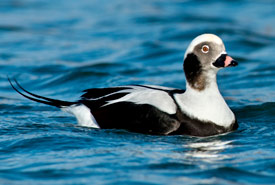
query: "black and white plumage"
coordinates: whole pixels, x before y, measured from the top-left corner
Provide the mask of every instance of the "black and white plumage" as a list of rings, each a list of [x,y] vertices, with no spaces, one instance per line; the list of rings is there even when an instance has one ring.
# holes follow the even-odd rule
[[[13,88],[20,94],[29,99],[42,103],[58,107],[64,111],[74,114],[80,126],[108,129],[126,129],[130,131],[149,134],[167,135],[180,134],[198,136],[208,136],[228,132],[237,129],[238,125],[235,116],[226,103],[219,91],[216,80],[216,75],[219,70],[225,67],[232,66],[236,66],[238,63],[226,54],[224,45],[221,39],[215,35],[211,34],[204,34],[197,37],[192,41],[187,50],[184,57],[184,69],[186,77],[186,90],[177,89],[157,86],[141,85],[134,85],[106,88],[97,88],[85,90],[80,100],[73,102],[64,101],[48,98],[34,94],[26,90],[15,80],[15,83],[10,82]]]

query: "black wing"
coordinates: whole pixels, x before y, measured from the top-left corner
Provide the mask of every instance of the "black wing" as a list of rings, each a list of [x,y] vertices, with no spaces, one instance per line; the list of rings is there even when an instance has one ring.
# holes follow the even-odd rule
[[[141,100],[145,102],[137,104],[133,102],[129,101],[119,101],[114,103],[108,104],[111,101],[119,99],[135,91],[135,88],[138,87],[142,89],[145,89],[149,92],[147,93],[159,91],[163,94],[165,92],[170,99],[168,101],[173,101],[172,97],[168,96],[175,92],[185,92],[178,89],[162,89],[149,86],[145,86],[135,85],[133,86],[127,86],[111,88],[95,89],[91,89],[85,90],[80,102],[90,108],[91,112],[95,118],[97,122],[101,128],[113,128],[126,129],[131,131],[144,133],[155,134],[168,134],[174,131],[179,128],[180,124],[177,120],[175,114],[170,114],[149,103],[146,102],[146,100]],[[160,101],[166,101],[161,99]]]

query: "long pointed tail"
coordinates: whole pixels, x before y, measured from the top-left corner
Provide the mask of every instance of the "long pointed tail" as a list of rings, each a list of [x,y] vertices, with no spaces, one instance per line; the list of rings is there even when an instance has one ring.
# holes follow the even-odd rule
[[[34,94],[26,90],[18,83],[16,79],[14,79],[12,80],[16,83],[14,85],[8,76],[8,80],[13,89],[21,95],[28,99],[41,103],[53,106],[60,108],[67,107],[74,104],[77,104],[77,102],[71,102],[59,100],[49,98]],[[16,85],[17,87],[14,86]]]

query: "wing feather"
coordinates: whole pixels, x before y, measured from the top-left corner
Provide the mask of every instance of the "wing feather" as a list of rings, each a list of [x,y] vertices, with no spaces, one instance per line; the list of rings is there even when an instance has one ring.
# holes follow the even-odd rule
[[[176,112],[177,106],[174,101],[172,97],[170,92],[177,90],[178,89],[165,88],[158,86],[130,85],[132,86],[124,86],[111,88],[95,89],[90,89],[83,91],[86,93],[81,96],[83,98],[80,102],[85,104],[91,108],[91,110],[100,109],[100,107],[108,106],[114,104],[124,102],[130,102],[138,105],[147,104],[153,106],[166,113],[171,114],[175,114]]]

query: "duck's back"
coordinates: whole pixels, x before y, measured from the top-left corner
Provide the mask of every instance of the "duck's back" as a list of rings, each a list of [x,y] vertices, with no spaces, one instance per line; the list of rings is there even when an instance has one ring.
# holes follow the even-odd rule
[[[137,132],[155,134],[168,134],[176,130],[181,125],[177,119],[176,114],[178,107],[172,95],[176,92],[184,92],[184,90],[175,89],[156,86],[151,86],[133,85],[131,86],[124,86],[111,88],[97,89],[89,89],[85,91],[79,103],[83,104],[89,108],[96,121],[100,128],[115,128],[126,129]]]

